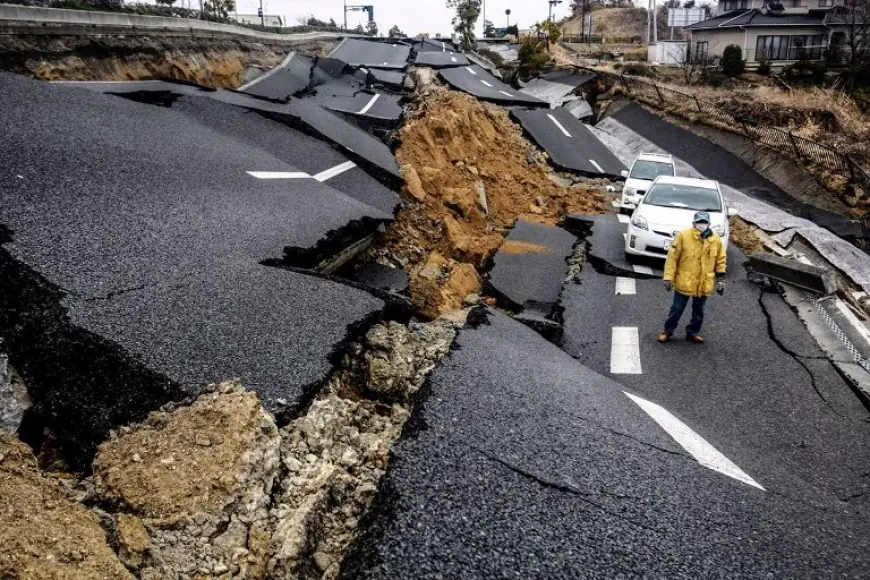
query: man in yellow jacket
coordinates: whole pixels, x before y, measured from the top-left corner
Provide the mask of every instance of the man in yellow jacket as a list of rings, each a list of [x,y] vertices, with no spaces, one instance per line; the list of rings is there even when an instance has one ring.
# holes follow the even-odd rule
[[[704,318],[704,310],[707,298],[715,291],[722,295],[724,291],[724,277],[726,270],[726,253],[720,237],[710,229],[710,218],[708,212],[700,211],[693,216],[693,227],[677,233],[668,254],[663,278],[667,291],[675,290],[674,299],[665,326],[665,330],[658,335],[658,341],[664,343],[670,340],[690,299],[692,300],[692,319],[686,328],[686,337],[690,342],[703,343],[705,339],[699,334]]]

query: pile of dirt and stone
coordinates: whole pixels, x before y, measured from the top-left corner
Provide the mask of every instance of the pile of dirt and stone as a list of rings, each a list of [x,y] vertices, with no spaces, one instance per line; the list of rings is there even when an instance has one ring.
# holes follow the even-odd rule
[[[396,153],[405,175],[404,204],[395,222],[372,250],[377,259],[410,271],[411,300],[422,313],[432,317],[460,306],[466,295],[480,291],[479,274],[486,270],[508,231],[520,219],[556,224],[567,213],[597,214],[612,211],[603,181],[591,181],[567,187],[551,171],[543,154],[534,149],[523,136],[521,128],[510,120],[504,108],[480,102],[472,97],[435,85],[428,85],[423,95],[419,94],[410,118],[399,134],[401,146]]]

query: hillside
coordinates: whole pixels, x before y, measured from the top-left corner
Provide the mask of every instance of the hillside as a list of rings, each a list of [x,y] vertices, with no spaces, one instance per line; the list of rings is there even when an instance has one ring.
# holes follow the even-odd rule
[[[617,39],[623,39],[631,37],[638,37],[643,38],[647,19],[647,11],[642,8],[632,7],[630,8],[605,8],[592,11],[593,27],[592,35]],[[564,35],[569,36],[581,35],[581,18],[577,17],[569,20],[562,24],[561,29]],[[666,17],[665,13],[660,13],[658,21],[659,36],[666,38],[669,32],[666,22]]]

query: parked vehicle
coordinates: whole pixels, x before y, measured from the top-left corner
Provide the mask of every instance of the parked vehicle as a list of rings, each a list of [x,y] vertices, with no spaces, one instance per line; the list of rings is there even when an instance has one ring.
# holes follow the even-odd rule
[[[665,259],[674,237],[678,231],[691,227],[694,214],[698,211],[707,211],[710,215],[710,228],[722,238],[726,251],[729,237],[728,217],[735,214],[726,205],[719,185],[717,181],[671,176],[659,176],[653,183],[634,211],[628,226],[625,241],[625,252],[627,256],[644,256]]]
[[[623,171],[622,174],[626,179],[621,198],[620,211],[624,213],[630,213],[637,205],[657,177],[662,176],[676,176],[674,163],[671,155],[651,153],[641,153],[632,165],[630,171]]]

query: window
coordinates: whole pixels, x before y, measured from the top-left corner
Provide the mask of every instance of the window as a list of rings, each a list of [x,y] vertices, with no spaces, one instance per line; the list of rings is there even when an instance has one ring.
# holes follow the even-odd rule
[[[692,56],[692,61],[695,63],[705,63],[708,58],[708,41],[699,41],[695,43],[695,48],[694,53]]]
[[[756,60],[788,60],[789,56],[789,36],[759,36],[757,41]]]
[[[699,211],[718,212],[722,210],[719,194],[717,190],[687,185],[665,184],[658,183],[652,186],[644,199],[645,204],[663,207],[673,207]]]
[[[828,8],[833,7],[834,3],[834,0],[819,0],[818,4],[819,8]]]
[[[791,45],[789,53],[789,60],[822,60],[825,45],[823,36],[818,35],[816,36],[793,36],[791,39]]]
[[[723,4],[723,8],[725,12],[748,9],[749,5],[749,0],[724,0]]]
[[[636,179],[647,180],[651,181],[661,175],[674,176],[674,166],[668,163],[638,160],[633,167],[629,178]]]

